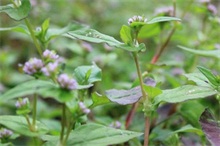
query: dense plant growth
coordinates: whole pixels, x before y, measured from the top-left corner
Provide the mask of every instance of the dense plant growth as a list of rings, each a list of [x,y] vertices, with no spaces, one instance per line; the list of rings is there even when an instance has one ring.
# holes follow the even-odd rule
[[[210,145],[218,146],[220,142],[220,127],[218,122],[220,110],[220,44],[219,40],[220,24],[220,18],[217,10],[219,1],[199,0],[201,1],[191,0],[187,1],[181,0],[176,0],[159,3],[147,0],[142,3],[133,1],[91,1],[52,0],[48,1],[26,0],[6,0],[1,3],[0,9],[1,17],[0,80],[0,142],[2,146],[15,145],[70,146],[89,146],[128,145],[132,146],[165,145],[169,146],[186,145]]]

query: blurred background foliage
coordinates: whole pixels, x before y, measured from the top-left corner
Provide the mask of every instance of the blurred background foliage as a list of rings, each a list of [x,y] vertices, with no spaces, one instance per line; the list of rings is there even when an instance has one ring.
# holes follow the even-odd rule
[[[151,77],[155,79],[160,85],[162,89],[174,88],[189,82],[182,74],[192,72],[197,71],[196,67],[200,65],[210,69],[215,73],[220,73],[220,64],[219,60],[212,57],[199,56],[185,51],[177,47],[179,45],[198,50],[215,50],[220,49],[220,42],[219,38],[220,30],[220,11],[219,13],[220,4],[219,0],[213,0],[209,2],[215,6],[216,10],[210,10],[204,2],[206,0],[176,0],[176,17],[180,18],[184,16],[179,24],[170,41],[158,62],[154,65],[150,64],[151,60],[156,52],[157,48],[161,46],[165,41],[173,27],[173,23],[167,22],[142,31],[142,36],[139,41],[146,44],[147,50],[140,54],[142,71],[148,71]],[[149,19],[159,15],[169,15],[166,13],[158,13],[173,6],[173,0],[46,0],[31,0],[32,5],[32,9],[28,18],[34,28],[38,29],[44,21],[49,18],[51,28],[62,28],[75,21],[88,25],[93,29],[105,34],[110,35],[121,41],[119,33],[122,25],[127,25],[127,20],[134,15],[142,15]],[[103,75],[101,82],[97,83],[91,92],[97,91],[103,94],[105,90],[113,88],[124,89],[130,88],[133,82],[137,77],[135,67],[132,57],[128,52],[102,44],[93,44],[77,40],[74,40],[63,37],[58,37],[49,43],[49,49],[55,50],[66,59],[66,69],[70,74],[77,66],[84,65],[91,65],[94,61],[102,70]],[[0,93],[30,78],[19,71],[19,64],[22,64],[31,57],[37,56],[37,51],[31,39],[25,35],[17,32],[6,31],[0,33]],[[207,106],[211,106],[217,114],[219,111],[219,105],[215,98],[199,100],[195,107],[195,102],[187,102],[181,105],[177,110],[183,116],[174,120],[178,123],[171,123],[175,129],[185,123],[183,119],[193,125],[197,126],[198,115],[188,115],[185,110],[198,107],[199,110]],[[104,106],[106,110],[102,110],[103,106],[95,108],[97,114],[96,121],[103,123],[110,123],[111,120],[105,115],[109,115],[115,119],[124,119],[128,111],[129,107],[125,108],[114,104]],[[6,14],[0,13],[0,27],[12,27],[21,23],[11,20]],[[138,114],[132,128],[141,130],[143,127],[138,124],[144,118]],[[8,4],[10,0],[1,0],[0,5]],[[42,109],[46,109],[46,105],[41,103]],[[2,108],[0,114],[4,113],[6,109]],[[54,117],[59,113],[53,112]],[[52,115],[46,115],[47,117]]]

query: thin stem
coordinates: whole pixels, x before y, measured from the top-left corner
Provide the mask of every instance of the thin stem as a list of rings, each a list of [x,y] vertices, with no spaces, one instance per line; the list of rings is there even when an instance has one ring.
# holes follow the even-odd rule
[[[138,58],[137,53],[133,53],[134,59],[136,66],[137,71],[139,80],[142,93],[142,97],[145,103],[149,103],[148,99],[149,100],[145,91],[144,90],[144,84],[141,73],[140,66],[138,60]],[[145,131],[144,142],[144,146],[148,146],[149,139],[150,123],[150,117],[145,117]]]
[[[29,22],[27,18],[25,19],[23,20],[25,20],[25,24],[26,24],[30,33],[34,43],[36,47],[38,52],[42,59],[42,51],[40,46],[39,43],[38,43],[33,30],[30,23]]]
[[[32,117],[33,115],[32,119],[33,117],[32,126],[35,131],[36,130],[35,127],[36,127],[36,123],[37,109],[37,94],[34,94],[33,107],[33,113]]]
[[[63,145],[64,145],[64,140],[63,142],[65,128],[66,118],[66,106],[64,102],[62,105],[62,114],[61,125],[62,127],[60,137],[60,144]]]
[[[137,102],[133,104],[131,109],[128,114],[126,118],[125,129],[129,129],[128,128],[130,125],[135,114],[135,112],[139,104],[138,102]]]
[[[32,132],[32,126],[30,121],[28,115],[25,115],[25,118],[29,127],[29,128]]]
[[[149,117],[145,117],[145,130],[144,135],[145,133],[144,138],[144,146],[148,146],[149,141],[149,137],[150,125],[150,118]]]

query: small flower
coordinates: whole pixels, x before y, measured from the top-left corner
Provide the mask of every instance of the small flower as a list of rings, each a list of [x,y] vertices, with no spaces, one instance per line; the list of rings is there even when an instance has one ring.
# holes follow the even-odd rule
[[[49,63],[44,67],[40,70],[45,74],[43,75],[50,76],[54,73],[55,73],[58,67],[58,63],[57,62],[51,63],[52,62]]]
[[[171,7],[161,7],[156,9],[155,11],[155,15],[161,15],[162,14],[166,16],[173,16],[174,9],[172,8],[174,7],[169,6]]]
[[[84,114],[88,114],[92,111],[86,107],[83,102],[80,102],[78,103],[79,107]]]
[[[141,16],[133,16],[133,17],[128,19],[128,24],[130,25],[134,22],[147,22],[147,19]]]
[[[75,79],[71,78],[66,74],[62,74],[60,75],[59,75],[57,80],[59,84],[62,88],[65,88],[69,90],[73,90],[77,88],[77,83]]]
[[[43,52],[43,57],[47,59],[53,60],[57,60],[59,58],[59,54],[58,56],[55,51],[51,51],[47,49]]]
[[[35,58],[31,58],[29,61],[24,64],[23,71],[28,74],[31,75],[37,72],[42,68],[44,64],[43,64],[42,60]]]
[[[29,103],[29,102],[28,98],[24,98],[22,99],[18,99],[15,104],[16,108],[18,108],[18,109],[23,107],[27,107]]]
[[[109,126],[110,127],[118,129],[120,129],[122,124],[118,121],[114,121],[116,122],[112,122]]]
[[[17,7],[21,6],[22,4],[20,0],[14,0],[14,3],[16,6]]]
[[[13,133],[11,130],[4,128],[0,130],[0,139],[4,139],[5,138],[6,139],[10,137]]]
[[[210,12],[214,15],[218,14],[217,13],[217,9],[216,6],[212,4],[208,4],[207,8],[209,11]]]

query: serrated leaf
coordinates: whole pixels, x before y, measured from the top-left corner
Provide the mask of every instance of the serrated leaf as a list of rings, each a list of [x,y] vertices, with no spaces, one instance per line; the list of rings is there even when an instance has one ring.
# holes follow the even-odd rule
[[[212,88],[200,86],[189,85],[185,85],[185,86],[178,87],[173,89],[165,90],[163,90],[163,93],[155,97],[155,104],[157,104],[161,102],[177,103],[180,102],[193,99],[202,98],[203,98],[217,94],[217,92]]]
[[[210,143],[214,146],[218,146],[220,143],[220,127],[216,121],[215,122],[214,118],[208,109],[205,109],[205,110],[202,114],[199,121],[202,127],[202,129]]]
[[[14,131],[17,133],[30,137],[38,136],[44,134],[48,132],[48,130],[46,126],[40,122],[38,120],[36,123],[37,128],[38,128],[36,132],[34,132],[30,131],[26,120],[25,117],[19,116],[13,116],[5,115],[1,115],[0,118],[0,124],[5,126]],[[31,119],[30,119],[31,121],[33,120]]]
[[[15,7],[11,4],[4,6],[0,6],[0,13],[3,12],[7,14],[7,15],[13,19],[18,21],[23,19],[27,17],[30,11],[31,7],[30,1],[28,0],[21,0],[21,5],[16,8],[17,7]]]
[[[101,81],[102,73],[100,68],[99,67],[95,65],[90,65],[92,66],[81,66],[77,67],[74,71],[74,75],[76,79],[79,84],[89,84],[99,81]]]
[[[216,86],[220,86],[220,82],[216,76],[209,70],[205,68],[200,66],[201,67],[197,67],[202,74],[207,78],[212,85]]]
[[[174,17],[167,17],[163,16],[165,17],[156,17],[146,22],[147,24],[151,24],[160,22],[173,21],[181,21],[181,19]]]
[[[139,86],[128,90],[118,90],[114,89],[108,90],[105,92],[108,99],[112,101],[113,102],[115,102],[122,105],[132,104],[136,102],[142,97],[142,93],[140,88]]]
[[[213,57],[219,59],[220,59],[220,50],[208,50],[210,51],[204,50],[197,50],[185,47],[181,46],[177,46],[180,48],[186,51],[199,55],[209,57]]]
[[[124,43],[126,44],[130,44],[131,45],[133,40],[131,34],[131,28],[125,25],[123,25],[120,31],[120,36]]]
[[[103,96],[99,94],[96,92],[94,93],[92,93],[92,100],[93,102],[91,106],[89,107],[92,108],[93,108],[99,105],[101,105],[105,104],[110,103],[110,100],[105,96]]]

